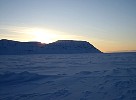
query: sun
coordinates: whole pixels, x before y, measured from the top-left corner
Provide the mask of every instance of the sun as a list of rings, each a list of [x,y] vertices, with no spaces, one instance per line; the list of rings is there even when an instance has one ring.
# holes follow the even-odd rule
[[[37,28],[33,29],[32,29],[30,33],[33,35],[33,40],[34,40],[44,43],[50,43],[56,41],[58,37],[58,35],[49,30],[48,30]]]
[[[80,36],[69,34],[64,32],[48,29],[41,28],[37,28],[31,27],[33,28],[29,28],[23,31],[26,33],[27,33],[27,39],[29,35],[29,40],[33,41],[37,41],[43,43],[48,43],[46,44],[54,42],[58,40],[86,40],[88,39],[82,36]]]

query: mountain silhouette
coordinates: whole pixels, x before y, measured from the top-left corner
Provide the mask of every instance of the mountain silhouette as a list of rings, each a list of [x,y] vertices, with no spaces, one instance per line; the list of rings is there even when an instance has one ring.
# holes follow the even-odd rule
[[[96,48],[91,44],[89,42],[83,41],[67,40],[59,40],[55,42],[47,44],[44,44],[40,42],[22,42],[10,40],[5,39],[1,39],[3,40],[0,40],[0,52],[1,56],[3,54],[70,54],[87,53],[102,53],[101,51]]]

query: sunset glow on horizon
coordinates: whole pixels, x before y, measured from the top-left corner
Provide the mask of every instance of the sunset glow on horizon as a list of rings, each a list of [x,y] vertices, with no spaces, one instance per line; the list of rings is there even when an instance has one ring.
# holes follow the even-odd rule
[[[136,33],[136,19],[135,21],[136,15],[136,0],[108,0],[110,1],[104,0],[20,0],[0,0],[0,10],[1,14],[0,19],[0,39],[5,39],[21,41],[38,41],[44,43],[49,43],[54,42],[58,40],[81,40],[89,42],[102,51],[105,52],[123,51],[125,50],[129,51],[136,50],[136,45],[135,47],[136,39],[135,41]]]

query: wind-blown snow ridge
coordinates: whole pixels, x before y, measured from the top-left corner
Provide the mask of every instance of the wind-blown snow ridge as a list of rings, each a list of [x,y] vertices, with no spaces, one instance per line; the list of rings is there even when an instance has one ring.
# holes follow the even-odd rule
[[[0,100],[136,100],[136,53],[116,53],[110,54],[101,53],[97,54],[60,54],[62,55],[56,54],[52,55],[48,54],[30,55],[1,55],[0,58]]]
[[[101,100],[99,99],[106,100],[135,100],[136,88],[135,83],[136,85],[136,68],[118,68],[110,71],[92,71],[94,72],[86,71],[82,71],[73,75],[68,75],[64,76],[58,75],[40,75],[28,72],[15,73],[11,72],[5,73],[0,75],[1,80],[0,81],[1,85],[0,87],[3,92],[4,93],[0,92],[0,95],[3,95],[3,97],[0,97],[1,100],[14,100],[12,99],[34,100],[38,99],[39,100],[85,100],[92,100],[90,99],[97,100]],[[15,88],[18,90],[12,90],[12,92],[8,92],[6,95],[7,91],[6,92],[7,86],[11,88]],[[19,89],[20,93],[17,92]],[[115,74],[118,73],[118,75]]]
[[[47,44],[43,44],[39,42],[21,42],[9,40],[3,39],[1,40],[0,41],[0,54],[68,54],[85,53],[101,53],[101,51],[96,48],[91,44],[89,42],[83,41],[66,40],[59,40],[55,42]]]

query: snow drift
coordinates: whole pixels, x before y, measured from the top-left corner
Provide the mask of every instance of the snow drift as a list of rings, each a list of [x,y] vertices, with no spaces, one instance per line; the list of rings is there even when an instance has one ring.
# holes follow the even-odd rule
[[[127,53],[109,54],[105,54],[102,53],[98,54],[60,54],[62,55],[57,54],[52,55],[48,54],[44,55],[1,55],[0,58],[0,100],[135,100],[136,98],[136,53]]]

